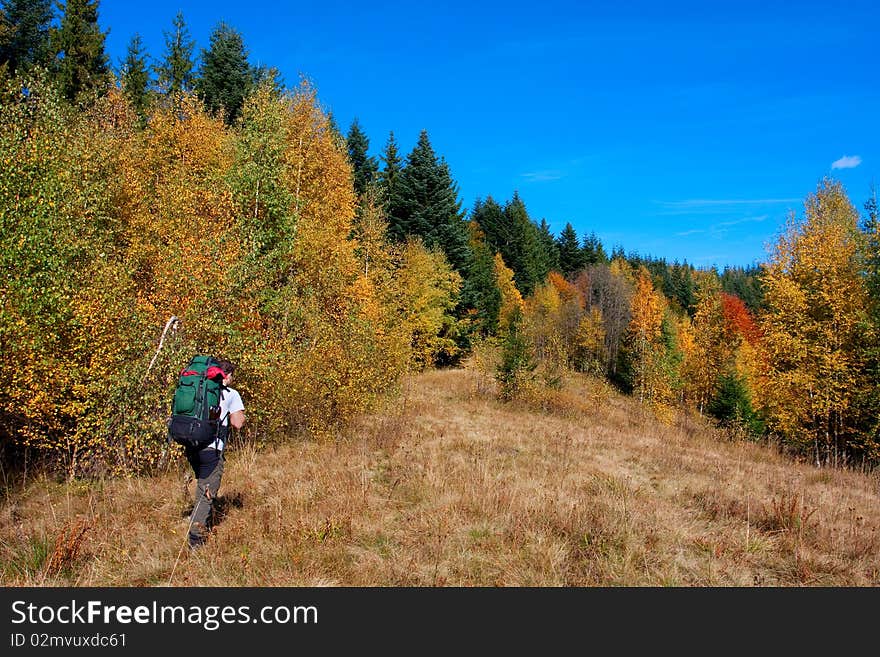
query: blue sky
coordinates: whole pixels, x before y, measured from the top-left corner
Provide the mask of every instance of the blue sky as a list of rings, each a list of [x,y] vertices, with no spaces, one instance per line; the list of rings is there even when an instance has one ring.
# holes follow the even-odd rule
[[[517,190],[534,220],[546,219],[556,236],[570,222],[581,238],[594,231],[605,246],[699,266],[744,266],[768,260],[769,249],[790,211],[802,216],[803,201],[827,175],[841,181],[860,213],[875,181],[880,185],[880,70],[880,3],[862,0],[837,3],[805,1],[669,2],[386,2],[151,1],[101,0],[98,21],[108,33],[106,47],[113,66],[118,68],[131,37],[138,32],[151,59],[163,57],[165,35],[179,9],[199,50],[208,46],[211,30],[222,20],[242,33],[252,63],[278,67],[289,88],[306,76],[317,89],[319,99],[345,133],[355,117],[370,139],[370,153],[379,156],[392,130],[404,155],[412,149],[422,128],[427,130],[436,152],[448,162],[465,210],[479,197],[507,201]]]

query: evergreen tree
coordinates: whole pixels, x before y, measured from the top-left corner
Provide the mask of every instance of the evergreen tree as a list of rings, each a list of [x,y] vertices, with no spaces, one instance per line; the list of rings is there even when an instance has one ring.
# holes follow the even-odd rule
[[[100,89],[110,81],[108,58],[104,50],[106,34],[102,32],[98,24],[98,0],[68,0],[64,5],[59,27],[51,30],[52,49],[55,54],[54,68],[60,90],[68,100],[74,101],[83,95]]]
[[[515,190],[513,197],[505,206],[503,212],[506,229],[511,236],[507,251],[499,250],[505,262],[514,272],[517,287],[524,296],[528,296],[543,279],[540,274],[539,267],[540,253],[539,249],[538,228],[529,217],[526,207],[519,195]]]
[[[0,6],[0,66],[5,64],[10,72],[14,72],[26,69],[35,64],[48,65],[51,56],[50,39],[50,24],[53,18],[52,0],[4,0]]]
[[[384,194],[386,210],[390,216],[397,188],[400,173],[402,169],[402,163],[393,131],[391,131],[381,157],[383,164],[383,168],[378,174],[378,180]],[[402,234],[397,231],[393,231],[389,229],[392,237],[398,240],[402,239]]]
[[[485,235],[476,222],[471,220],[469,225],[471,256],[462,285],[459,314],[464,315],[472,311],[475,326],[474,330],[484,336],[492,335],[497,331],[501,301],[501,292],[496,281],[494,261],[494,254],[485,241]]]
[[[696,311],[697,301],[697,286],[693,276],[693,268],[686,262],[682,265],[676,260],[671,266],[666,268],[662,288],[665,295],[676,302],[692,319]]]
[[[542,218],[538,231],[539,243],[541,247],[541,259],[540,276],[542,280],[552,271],[560,269],[560,255],[558,245],[554,237],[546,220]]]
[[[374,181],[378,173],[378,164],[375,158],[368,155],[369,139],[361,129],[356,117],[351,125],[346,139],[346,143],[349,161],[352,167],[354,186],[356,192],[359,196],[363,194],[369,184]]]
[[[759,437],[764,433],[764,424],[758,413],[754,410],[745,378],[732,371],[720,375],[716,384],[715,393],[707,405],[707,413],[716,418],[724,427],[741,426],[752,436]]]
[[[208,110],[213,113],[221,113],[227,125],[232,125],[240,114],[244,100],[254,88],[257,73],[248,62],[248,55],[241,33],[222,21],[212,30],[209,48],[201,52],[202,65],[195,85],[196,91]]]
[[[592,232],[584,238],[583,245],[583,257],[585,265],[598,264],[603,264],[609,261],[608,256],[601,241],[595,233],[596,232]]]
[[[332,139],[339,149],[344,150],[346,149],[346,140],[332,111],[327,112],[327,122],[329,131]]]
[[[471,219],[477,223],[483,232],[487,243],[493,251],[501,253],[508,249],[513,239],[513,235],[508,231],[502,208],[490,194],[484,202],[480,197],[476,200],[473,208],[470,213]]]
[[[194,87],[195,77],[193,72],[195,67],[193,56],[195,45],[195,41],[191,39],[182,12],[178,12],[173,21],[173,30],[164,32],[166,50],[162,62],[154,68],[160,89],[166,93],[172,95],[191,92]]]
[[[517,306],[511,314],[508,328],[502,343],[501,361],[496,370],[495,378],[499,382],[501,391],[501,398],[506,401],[514,398],[526,388],[533,378],[538,364],[534,352],[534,348],[522,326],[524,322],[522,312]]]
[[[576,232],[570,222],[566,224],[558,240],[560,269],[563,275],[567,277],[583,268],[585,264],[579,240]]]
[[[516,286],[524,296],[529,295],[536,285],[542,281],[553,267],[556,253],[542,240],[539,228],[530,218],[523,202],[516,191],[513,198],[502,207],[490,196],[484,201],[478,199],[471,214],[472,218],[479,224],[485,233],[487,243],[492,250],[500,254],[505,263],[514,273]]]
[[[401,171],[394,189],[389,209],[389,228],[391,234],[396,240],[408,235],[420,236],[427,248],[440,247],[455,270],[461,273],[465,271],[470,256],[469,251],[467,227],[458,198],[458,189],[450,174],[448,164],[441,158],[437,157],[432,147],[426,130],[422,130],[416,145],[408,156],[406,164]]]
[[[866,264],[868,285],[871,295],[875,323],[880,327],[880,210],[877,199],[876,190],[872,185],[870,198],[863,205],[866,214],[861,222],[860,228],[866,237],[867,249]]]
[[[149,102],[149,92],[150,78],[140,35],[136,33],[132,38],[129,44],[126,57],[121,68],[121,84],[124,95],[128,98],[143,123],[145,119]]]
[[[725,267],[724,271],[719,276],[723,291],[738,296],[752,312],[757,312],[763,308],[764,304],[763,298],[764,294],[761,275],[761,267],[757,265],[745,267]]]

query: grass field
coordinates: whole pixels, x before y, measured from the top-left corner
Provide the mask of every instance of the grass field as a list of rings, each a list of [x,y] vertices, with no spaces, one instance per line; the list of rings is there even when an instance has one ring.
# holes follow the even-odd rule
[[[792,461],[769,446],[729,439],[698,417],[662,418],[594,378],[567,377],[562,388],[533,401],[499,402],[492,379],[473,368],[430,371],[406,379],[401,395],[333,441],[295,441],[263,450],[234,440],[229,449],[216,519],[206,548],[191,554],[184,545],[193,486],[184,460],[157,477],[66,483],[41,475],[7,491],[0,510],[0,583],[6,586],[498,586],[577,587],[604,586],[828,586],[865,587],[880,584],[880,474],[826,469]]]

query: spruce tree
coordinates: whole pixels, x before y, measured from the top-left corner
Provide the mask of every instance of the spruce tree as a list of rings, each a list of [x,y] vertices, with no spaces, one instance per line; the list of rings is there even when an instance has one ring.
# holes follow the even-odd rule
[[[598,237],[595,232],[592,232],[584,238],[583,245],[583,259],[585,265],[598,264],[606,264],[609,260],[608,256],[601,241]]]
[[[568,276],[580,270],[584,267],[584,261],[583,254],[577,234],[571,223],[566,224],[558,239],[559,255],[559,264],[561,272],[564,276]]]
[[[505,250],[499,249],[503,259],[514,272],[515,281],[518,288],[524,296],[528,296],[543,279],[540,274],[539,265],[540,252],[537,227],[529,216],[526,207],[516,190],[511,200],[507,202],[503,210],[505,227],[505,231],[510,237]]]
[[[107,56],[104,49],[106,34],[102,32],[98,23],[98,0],[67,0],[64,6],[59,28],[52,28],[50,38],[55,56],[54,66],[56,78],[62,93],[69,101],[75,101],[82,96],[103,88],[110,81],[110,73]]]
[[[440,247],[455,270],[461,273],[465,272],[470,255],[467,228],[458,198],[458,189],[450,174],[448,165],[443,158],[438,158],[432,147],[426,130],[422,130],[416,145],[408,156],[406,164],[400,172],[389,210],[389,226],[392,236],[398,239],[407,235],[418,235],[429,248],[436,246]]]
[[[462,285],[459,304],[459,315],[467,315],[471,310],[474,321],[474,332],[484,336],[492,335],[497,331],[502,298],[495,276],[494,253],[486,243],[485,236],[476,221],[470,220],[469,225],[471,256]]]
[[[354,118],[346,138],[346,143],[349,161],[352,167],[354,187],[358,196],[362,196],[368,185],[374,181],[378,173],[378,164],[375,158],[368,155],[369,141],[367,136],[361,129],[357,118]]]
[[[334,143],[339,149],[344,150],[346,149],[346,139],[341,130],[334,114],[331,109],[327,114],[327,124],[330,135]]]
[[[232,125],[239,116],[245,99],[255,86],[256,72],[248,62],[248,55],[241,33],[222,21],[212,30],[209,47],[201,52],[202,65],[194,87],[210,113],[221,114],[227,125]]]
[[[500,253],[504,261],[514,273],[516,288],[527,296],[546,276],[552,268],[555,254],[543,243],[538,226],[530,219],[523,201],[515,190],[513,198],[502,207],[490,196],[485,201],[477,200],[471,216],[481,227],[486,235],[486,242],[494,252]]]
[[[195,65],[193,57],[195,41],[190,38],[189,32],[182,12],[178,12],[173,21],[173,30],[164,32],[166,50],[163,59],[160,64],[154,67],[159,87],[165,93],[171,95],[190,92],[194,89],[195,78],[194,71]]]
[[[140,35],[136,33],[132,38],[129,44],[126,57],[121,67],[121,84],[123,92],[143,123],[145,119],[149,102],[149,93],[150,77]]]
[[[50,38],[50,25],[53,18],[52,0],[4,0],[0,6],[0,66],[6,65],[9,72],[13,73],[24,70],[34,65],[48,65],[51,57]]]
[[[506,401],[513,399],[527,387],[533,378],[538,364],[535,355],[533,346],[523,327],[524,320],[521,309],[516,308],[511,315],[508,329],[502,341],[501,360],[496,369],[495,378],[500,385],[501,398]]]
[[[551,271],[558,271],[560,268],[560,255],[558,245],[551,231],[548,222],[543,217],[538,228],[538,239],[541,250],[541,258],[539,272],[542,281]]]
[[[485,201],[477,199],[471,213],[471,219],[478,223],[484,234],[487,243],[493,251],[502,253],[502,258],[513,240],[513,233],[508,230],[508,226],[505,220],[503,209],[490,194]]]
[[[393,131],[391,131],[381,157],[383,164],[383,168],[378,174],[378,182],[383,191],[385,202],[385,209],[390,219],[400,173],[402,169],[402,163]],[[402,239],[403,235],[396,227],[389,226],[389,234],[396,240]]]

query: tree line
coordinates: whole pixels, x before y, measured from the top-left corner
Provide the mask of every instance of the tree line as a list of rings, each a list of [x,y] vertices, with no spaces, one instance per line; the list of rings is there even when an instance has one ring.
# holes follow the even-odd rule
[[[234,357],[250,375],[241,385],[254,401],[251,428],[259,441],[303,431],[330,436],[399,383],[405,371],[459,363],[482,344],[498,350],[496,375],[505,400],[560,385],[566,371],[602,377],[656,409],[661,417],[683,410],[706,415],[752,439],[770,439],[819,463],[876,463],[877,444],[880,278],[876,200],[867,201],[861,216],[837,181],[824,178],[760,265],[719,271],[626,252],[617,244],[609,253],[594,232],[578,235],[570,222],[555,236],[546,219],[534,220],[517,190],[507,199],[480,198],[465,211],[449,165],[434,149],[425,129],[405,157],[391,131],[379,158],[370,155],[370,140],[355,118],[345,135],[307,82],[288,90],[275,69],[251,67],[242,35],[226,23],[218,24],[198,58],[181,12],[172,21],[161,60],[151,67],[137,34],[117,72],[108,65],[95,0],[68,0],[57,18],[46,0],[5,0],[0,17],[0,156],[5,164],[0,196],[3,307],[0,316],[0,437],[8,459],[33,452],[54,459],[71,473],[148,471],[168,458],[163,423],[176,365],[198,350]],[[172,314],[183,320],[161,353],[156,351],[157,331]]]

